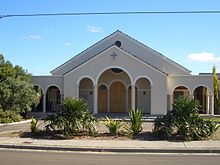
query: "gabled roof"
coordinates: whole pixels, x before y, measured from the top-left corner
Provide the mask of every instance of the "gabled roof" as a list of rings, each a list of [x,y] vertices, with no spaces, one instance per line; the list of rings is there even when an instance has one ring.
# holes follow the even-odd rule
[[[155,68],[168,75],[177,74],[181,73],[182,74],[189,74],[190,72],[189,70],[166,57],[160,53],[150,48],[142,43],[138,41],[118,30],[101,40],[85,50],[66,62],[53,70],[50,72],[54,75],[64,75],[70,71],[76,68],[82,64],[95,56],[99,54],[116,43],[114,42],[118,40],[122,42],[122,46],[120,48],[139,59]],[[169,65],[168,66],[170,67],[163,67],[165,66]]]

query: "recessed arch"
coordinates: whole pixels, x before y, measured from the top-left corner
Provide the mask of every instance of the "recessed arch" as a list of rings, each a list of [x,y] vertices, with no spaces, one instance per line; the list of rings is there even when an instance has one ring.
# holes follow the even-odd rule
[[[86,76],[80,80],[78,88],[79,88],[79,95],[78,93],[79,98],[83,99],[88,105],[89,109],[92,113],[94,105],[94,85],[92,79],[90,79],[90,78]]]
[[[141,109],[145,112],[144,113],[150,114],[151,112],[151,93],[152,81],[146,76],[142,76],[144,77],[140,77],[137,79],[135,79],[135,85],[138,86],[138,90],[136,92],[137,94],[136,98],[137,96],[136,102],[137,108]]]
[[[189,97],[191,93],[190,89],[186,86],[184,85],[178,85],[180,86],[176,86],[172,91],[173,101],[174,101],[178,98],[182,96]]]
[[[198,86],[194,88],[193,93],[194,99],[198,100],[201,106],[200,110],[199,112],[203,114],[208,113],[209,113],[210,107],[210,103],[209,105],[210,99],[209,94],[210,96],[211,92],[210,90],[207,86],[203,85],[198,85]]]
[[[123,83],[123,84],[127,90],[129,86],[130,85],[127,85],[123,80],[117,79],[115,79],[111,81],[108,86],[110,90],[111,85],[114,83],[118,81],[119,82]]]
[[[93,85],[95,85],[95,81],[94,80],[91,76],[86,75],[81,77],[77,80],[76,84],[78,87],[82,79],[88,78],[89,79],[92,81]]]
[[[98,88],[98,113],[106,113],[108,110],[108,89],[106,85],[104,84],[100,84]]]
[[[151,86],[153,86],[153,82],[151,78],[145,75],[141,75],[141,76],[136,77],[134,81],[134,83],[135,85],[137,81],[141,78],[145,78],[146,79],[150,82]]]
[[[117,68],[123,70],[128,76],[130,80],[130,82],[133,82],[133,79],[130,73],[124,68],[120,66],[115,65],[117,66],[113,65],[108,67],[107,67],[101,70],[98,74],[95,81],[95,84],[98,84],[100,78],[103,73],[108,70],[113,68]]]
[[[59,89],[61,95],[62,93],[62,89],[59,85],[55,84],[50,84],[46,86],[45,95],[47,91],[50,87],[52,87],[53,86]]]
[[[201,87],[199,86],[206,87],[208,89],[208,93],[209,91],[211,95],[214,95],[212,91],[209,86],[202,84],[198,84],[198,85],[194,87],[192,91],[194,92],[196,88]]]
[[[34,85],[34,88],[36,92],[37,96],[39,99],[39,103],[37,105],[33,105],[32,108],[32,112],[43,112],[43,92],[42,88],[38,85]]]
[[[40,84],[34,83],[33,86],[37,86],[42,90],[43,94],[45,94],[47,89],[48,88],[44,89]]]
[[[175,85],[177,86],[173,87],[172,91],[171,91],[173,95],[174,90],[179,87],[183,87],[189,91],[189,92],[191,96],[192,92],[188,86],[183,84],[179,84],[181,85]]]
[[[61,92],[59,88],[56,86],[52,85],[48,87],[46,93],[46,112],[56,112],[60,111],[61,101]]]

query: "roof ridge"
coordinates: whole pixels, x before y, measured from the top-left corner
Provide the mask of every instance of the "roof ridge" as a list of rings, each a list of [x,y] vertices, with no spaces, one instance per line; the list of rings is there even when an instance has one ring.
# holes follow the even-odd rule
[[[164,71],[161,70],[153,65],[149,63],[144,60],[143,60],[135,55],[128,51],[123,48],[119,47],[120,49],[133,56],[145,63],[149,65],[155,69],[163,73],[163,74],[170,75]]]
[[[143,46],[149,49],[158,54],[164,58],[168,60],[169,60],[174,63],[180,67],[185,69],[186,70],[190,73],[192,71],[189,70],[185,67],[174,61],[161,53],[157,51],[143,43],[134,38],[123,32],[119,30],[117,31],[124,35],[135,41],[139,43]]]

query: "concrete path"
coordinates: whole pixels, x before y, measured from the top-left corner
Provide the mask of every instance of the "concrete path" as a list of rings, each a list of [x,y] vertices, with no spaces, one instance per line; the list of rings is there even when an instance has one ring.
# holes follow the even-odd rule
[[[20,138],[0,137],[0,148],[9,148],[32,149],[55,150],[79,151],[103,151],[126,152],[165,152],[180,153],[184,152],[207,153],[213,152],[216,153],[220,153],[220,141],[203,141],[181,142],[159,141],[149,141],[127,140],[124,141],[120,140],[64,140],[48,140],[42,139]]]

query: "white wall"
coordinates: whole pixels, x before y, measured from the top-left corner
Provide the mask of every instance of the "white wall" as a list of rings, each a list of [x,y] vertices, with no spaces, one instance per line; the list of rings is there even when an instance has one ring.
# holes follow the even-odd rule
[[[64,86],[64,80],[63,76],[32,76],[32,82],[33,84],[38,86],[42,89],[44,94],[46,94],[47,89],[51,86],[56,86],[60,91],[62,96],[63,92],[64,94],[64,89],[63,84]]]
[[[144,63],[115,46],[113,46],[94,58],[88,61],[69,73],[64,76],[64,96],[72,96],[77,97],[77,82],[83,77],[88,77],[94,81],[96,86],[97,85],[99,78],[104,71],[111,68],[120,68],[128,74],[129,78],[134,85],[135,81],[141,77],[147,77],[152,84],[151,89],[151,114],[165,114],[167,111],[167,92],[166,75]],[[111,55],[114,51],[117,55],[116,59],[114,61]]]

